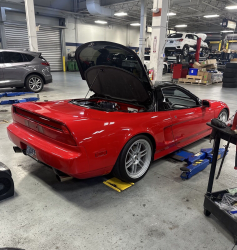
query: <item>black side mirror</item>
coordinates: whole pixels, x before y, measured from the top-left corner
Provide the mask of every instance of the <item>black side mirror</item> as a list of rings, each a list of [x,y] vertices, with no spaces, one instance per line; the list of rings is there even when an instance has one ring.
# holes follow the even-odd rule
[[[202,106],[205,107],[210,107],[210,105],[209,101],[205,100],[202,101]]]

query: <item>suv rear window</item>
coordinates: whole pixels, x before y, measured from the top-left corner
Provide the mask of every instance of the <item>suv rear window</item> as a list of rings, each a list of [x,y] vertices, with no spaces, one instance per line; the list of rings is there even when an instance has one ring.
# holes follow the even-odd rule
[[[183,36],[183,34],[181,33],[173,33],[175,34],[171,34],[167,37],[170,38],[182,38]]]
[[[35,57],[31,55],[27,54],[23,54],[26,60],[24,60],[29,62],[32,61]]]

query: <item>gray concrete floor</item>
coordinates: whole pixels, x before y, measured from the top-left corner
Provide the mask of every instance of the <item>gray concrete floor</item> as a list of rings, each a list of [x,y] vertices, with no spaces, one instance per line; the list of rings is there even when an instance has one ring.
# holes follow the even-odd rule
[[[108,249],[159,249],[163,250],[176,249],[214,249],[219,250],[230,249],[234,246],[233,238],[218,221],[213,215],[207,218],[203,215],[203,202],[209,176],[210,166],[188,181],[181,181],[180,176],[180,164],[171,162],[168,157],[155,161],[152,165],[146,177],[129,189],[121,193],[117,193],[103,184],[104,176],[87,180],[74,180],[64,183],[59,183],[50,169],[21,154],[15,154],[12,149],[13,144],[9,141],[6,131],[7,124],[0,124],[0,160],[11,169],[15,184],[15,197],[1,202],[0,207],[0,247],[16,247],[24,249]],[[56,100],[70,98],[84,97],[88,89],[86,82],[81,80],[78,73],[63,73],[53,73],[54,83],[48,85],[40,95],[41,100]],[[205,98],[221,100],[227,103],[233,113],[236,108],[237,89],[221,89],[221,83],[209,86],[196,86],[184,85],[200,98]],[[214,185],[214,190],[220,190],[230,187],[236,187],[237,173],[234,169],[234,161],[235,149],[232,145],[221,175]],[[196,152],[205,147],[211,147],[207,139],[203,139],[187,147],[187,149]],[[6,120],[11,122],[10,106],[0,106],[0,120]],[[1,89],[0,92],[12,91],[12,89]],[[171,76],[167,75],[163,78],[169,80]]]

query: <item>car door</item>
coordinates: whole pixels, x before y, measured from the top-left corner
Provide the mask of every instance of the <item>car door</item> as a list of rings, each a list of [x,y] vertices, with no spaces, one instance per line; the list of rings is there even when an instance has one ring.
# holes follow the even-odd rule
[[[24,58],[22,54],[18,52],[12,52],[6,51],[4,52],[3,53],[4,63],[4,67],[3,71],[5,80],[5,85],[11,87],[23,86],[25,78],[25,76],[27,72],[27,66],[25,61],[24,63]]]
[[[198,98],[193,95],[188,91],[184,89],[177,86],[178,87],[174,86],[170,87],[166,87],[162,88],[162,92],[164,97],[165,104],[166,104],[170,113],[172,121],[172,130],[174,139],[178,148],[181,148],[193,142],[203,134],[204,128],[206,121],[205,116],[203,120],[203,111],[198,99]]]
[[[4,66],[3,57],[3,52],[0,52],[0,88],[3,87],[5,87],[5,83],[3,71]]]

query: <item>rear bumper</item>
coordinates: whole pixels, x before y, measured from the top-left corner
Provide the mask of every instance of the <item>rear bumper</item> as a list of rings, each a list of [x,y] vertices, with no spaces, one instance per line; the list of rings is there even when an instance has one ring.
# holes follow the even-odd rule
[[[52,83],[53,82],[52,77],[52,75],[50,76],[45,77],[45,84]]]
[[[91,172],[89,168],[89,164],[87,156],[85,149],[81,146],[72,146],[64,145],[42,135],[32,130],[26,128],[22,125],[18,123],[13,123],[8,126],[7,130],[10,140],[16,145],[23,150],[26,149],[27,145],[35,149],[37,158],[40,162],[59,170],[73,177],[81,179],[93,177],[98,175],[102,175],[100,172],[96,171]]]

